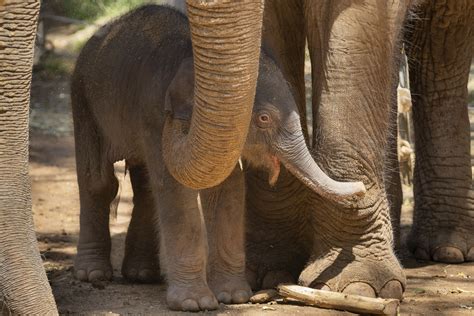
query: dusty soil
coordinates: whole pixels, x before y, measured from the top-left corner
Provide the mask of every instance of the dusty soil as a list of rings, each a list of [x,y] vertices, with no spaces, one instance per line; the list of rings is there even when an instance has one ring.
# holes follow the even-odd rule
[[[33,193],[33,209],[40,249],[59,309],[62,314],[96,315],[101,314],[129,314],[133,315],[154,314],[181,314],[168,311],[165,304],[165,284],[146,285],[129,283],[121,277],[120,270],[124,247],[124,240],[130,217],[132,206],[132,196],[128,177],[123,176],[123,164],[117,164],[117,174],[121,183],[121,195],[117,219],[111,219],[111,230],[113,246],[112,259],[114,270],[114,281],[91,285],[75,281],[72,275],[72,269],[79,228],[79,204],[75,170],[74,151],[67,76],[45,76],[40,72],[35,74],[32,91],[31,120],[30,168]],[[408,285],[400,311],[401,315],[418,314],[449,315],[474,315],[474,263],[455,265],[439,264],[414,260],[407,251],[403,250],[400,257],[408,279]],[[207,314],[286,315],[340,314],[340,312],[330,311],[308,307],[275,304],[269,305],[247,305],[221,306],[218,311]],[[402,234],[406,237],[412,222],[412,195],[410,187],[405,187],[405,202],[403,207]],[[51,33],[52,39],[55,35],[58,50],[62,48],[61,41],[71,33],[67,30],[61,29]],[[73,61],[74,57],[67,54],[63,56],[67,63]]]

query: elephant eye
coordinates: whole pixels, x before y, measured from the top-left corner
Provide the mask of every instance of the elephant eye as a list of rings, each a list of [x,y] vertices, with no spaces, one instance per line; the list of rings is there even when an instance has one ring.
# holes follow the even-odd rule
[[[264,128],[268,127],[272,123],[272,119],[269,113],[265,112],[259,112],[257,116],[257,125],[262,128]]]

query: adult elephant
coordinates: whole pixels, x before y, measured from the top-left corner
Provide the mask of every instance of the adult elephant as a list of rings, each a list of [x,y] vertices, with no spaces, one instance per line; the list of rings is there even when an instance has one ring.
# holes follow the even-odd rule
[[[275,187],[268,186],[263,175],[249,171],[247,179],[248,188],[247,245],[248,276],[254,288],[270,288],[281,282],[298,282],[303,285],[363,295],[400,298],[405,288],[405,276],[393,250],[396,238],[393,233],[398,226],[402,199],[396,151],[396,110],[394,103],[401,43],[405,40],[412,66],[411,77],[414,96],[417,160],[415,183],[415,217],[410,244],[417,257],[445,262],[474,261],[474,211],[469,149],[469,126],[466,103],[466,89],[474,38],[474,1],[420,1],[414,4],[410,1],[346,0],[322,1],[300,0],[269,1],[265,3],[263,39],[284,71],[299,103],[300,114],[305,124],[304,49],[307,40],[312,66],[312,136],[313,157],[333,178],[364,182],[368,191],[365,198],[356,204],[334,204],[311,192],[289,173],[283,173]],[[408,32],[403,34],[408,19],[413,18]]]

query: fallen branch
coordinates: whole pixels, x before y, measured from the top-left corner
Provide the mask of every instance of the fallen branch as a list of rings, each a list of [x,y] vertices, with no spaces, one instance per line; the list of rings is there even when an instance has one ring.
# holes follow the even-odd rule
[[[396,315],[398,310],[399,300],[393,299],[372,298],[361,296],[328,291],[318,290],[296,285],[279,285],[278,290],[279,294],[284,297],[298,300],[308,305],[324,308],[343,310],[358,313],[386,315]]]

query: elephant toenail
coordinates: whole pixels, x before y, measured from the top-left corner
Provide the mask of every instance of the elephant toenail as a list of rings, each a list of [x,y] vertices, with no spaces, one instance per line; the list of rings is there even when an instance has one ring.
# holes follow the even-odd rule
[[[194,300],[190,299],[187,299],[182,302],[182,306],[181,306],[183,311],[189,311],[194,312],[199,311],[199,307],[198,303]]]
[[[206,297],[202,297],[199,301],[199,304],[202,310],[214,310],[218,308],[218,303],[216,299],[212,296],[204,296]]]
[[[105,280],[106,278],[103,271],[101,270],[94,270],[89,273],[89,281]]]
[[[232,302],[232,298],[229,292],[220,292],[217,296],[218,301],[225,304],[230,304]]]
[[[370,297],[376,297],[376,295],[374,289],[369,284],[361,282],[356,282],[349,284],[343,291],[343,293],[363,296]]]
[[[472,261],[470,262],[474,261],[474,247],[471,247],[469,251],[466,258],[466,261]]]
[[[87,281],[88,277],[87,279],[87,274],[85,270],[77,270],[76,272],[75,270],[75,275],[76,279],[80,280],[81,281]]]
[[[422,260],[430,261],[429,260],[431,259],[428,253],[428,252],[421,248],[417,248],[414,253],[415,258]]]
[[[250,293],[244,290],[236,290],[232,295],[232,303],[236,304],[240,304],[248,302],[250,298]]]
[[[438,262],[451,263],[460,263],[464,262],[464,257],[460,249],[454,247],[448,246],[443,246],[445,247],[441,247],[437,248],[433,254],[433,260]]]
[[[386,298],[391,298],[398,299],[401,301],[403,297],[403,290],[402,286],[400,282],[395,280],[390,280],[392,281],[387,282],[384,286],[379,293],[379,297]]]

